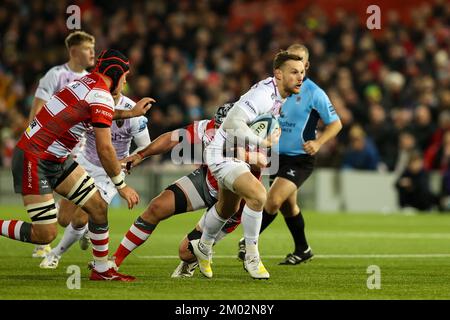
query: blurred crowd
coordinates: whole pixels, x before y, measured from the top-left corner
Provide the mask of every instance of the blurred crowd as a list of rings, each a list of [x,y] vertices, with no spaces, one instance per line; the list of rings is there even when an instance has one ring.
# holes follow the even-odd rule
[[[443,189],[450,193],[450,47],[450,2],[443,0],[433,0],[411,8],[406,12],[382,12],[386,15],[381,31],[375,32],[367,29],[357,16],[337,7],[332,20],[317,6],[311,4],[297,14],[293,25],[281,23],[275,14],[265,13],[263,24],[257,25],[249,20],[237,29],[230,26],[229,16],[235,6],[247,1],[210,0],[171,0],[133,1],[126,7],[118,0],[87,0],[78,2],[82,13],[81,28],[95,36],[97,53],[104,48],[116,48],[126,53],[132,62],[126,95],[136,100],[144,96],[154,97],[158,101],[148,114],[150,134],[153,139],[162,133],[185,125],[195,120],[211,117],[217,107],[225,102],[234,101],[254,83],[270,75],[273,55],[293,43],[302,43],[309,48],[311,66],[307,75],[327,92],[345,127],[337,138],[322,147],[317,158],[318,167],[346,168],[397,172],[399,176],[407,169],[412,154],[420,153],[424,171],[440,170],[444,178]],[[67,35],[67,1],[48,1],[4,0],[0,6],[0,165],[9,166],[12,148],[27,124],[27,118],[38,80],[50,68],[67,60],[64,39]],[[400,14],[410,16],[410,24],[401,23]]]

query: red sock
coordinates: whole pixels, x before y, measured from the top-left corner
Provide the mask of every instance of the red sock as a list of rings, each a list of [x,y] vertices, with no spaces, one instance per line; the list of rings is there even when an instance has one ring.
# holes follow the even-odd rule
[[[17,220],[0,220],[0,233],[1,235],[11,239],[26,242],[31,242],[31,224],[23,221]]]
[[[125,258],[135,249],[144,243],[150,236],[156,226],[145,222],[140,216],[130,228],[126,234],[114,255],[116,265],[120,266]]]

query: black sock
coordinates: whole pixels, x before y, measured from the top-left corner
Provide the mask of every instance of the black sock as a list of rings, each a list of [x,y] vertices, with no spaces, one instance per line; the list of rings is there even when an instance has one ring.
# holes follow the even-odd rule
[[[264,209],[262,215],[263,215],[262,220],[260,232],[260,234],[272,223],[275,218],[276,218],[277,214],[272,214],[274,215],[267,213]]]
[[[304,229],[305,226],[303,217],[301,213],[293,217],[285,217],[285,221],[291,233],[294,240],[295,245],[295,249],[294,254],[298,255],[303,253],[308,247],[308,245],[305,234]]]

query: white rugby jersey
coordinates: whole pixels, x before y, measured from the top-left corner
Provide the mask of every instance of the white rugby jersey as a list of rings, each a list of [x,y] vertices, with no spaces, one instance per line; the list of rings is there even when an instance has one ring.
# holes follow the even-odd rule
[[[276,85],[275,78],[273,77],[268,77],[252,86],[248,92],[241,96],[239,100],[235,103],[233,108],[240,108],[247,114],[248,118],[247,124],[251,123],[257,116],[270,113],[278,118],[280,114],[281,108],[286,99],[282,98]],[[213,149],[222,150],[224,143],[227,138],[227,134],[223,128],[223,123],[217,131],[213,140],[209,145],[207,149]]]
[[[77,79],[81,78],[89,73],[85,70],[79,73],[73,71],[69,68],[68,63],[64,63],[66,64],[56,66],[52,68],[40,79],[38,87],[35,93],[35,97],[43,100],[47,102],[54,94],[73,81]]]
[[[120,120],[115,120],[112,122],[111,129],[112,143],[114,148],[115,148],[118,159],[122,159],[128,156],[132,139],[134,139],[138,148],[147,146],[150,142],[150,138],[147,126],[147,118],[143,116]],[[86,133],[86,141],[83,152],[84,157],[93,164],[97,166],[102,167],[96,148],[95,135],[92,127]],[[133,109],[136,103],[128,97],[122,95],[118,103],[115,107],[115,109],[122,110],[128,110]]]

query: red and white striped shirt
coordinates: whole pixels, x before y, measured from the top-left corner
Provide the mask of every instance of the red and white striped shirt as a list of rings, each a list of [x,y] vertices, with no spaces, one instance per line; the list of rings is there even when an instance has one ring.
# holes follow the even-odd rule
[[[83,135],[87,128],[92,124],[96,123],[111,126],[114,113],[114,100],[104,80],[98,74],[92,73],[67,85],[54,95],[43,107],[30,124],[22,136],[17,145],[21,149],[35,156],[40,159],[58,162],[63,162],[67,157]]]
[[[214,119],[211,120],[204,120],[196,121],[185,128],[188,133],[187,137],[190,144],[203,144],[203,150],[213,139],[216,131]],[[218,185],[217,181],[211,173],[209,169],[207,169],[207,174],[206,181],[208,188],[209,192],[213,197],[217,198],[218,192]],[[207,164],[202,164],[205,166]]]

